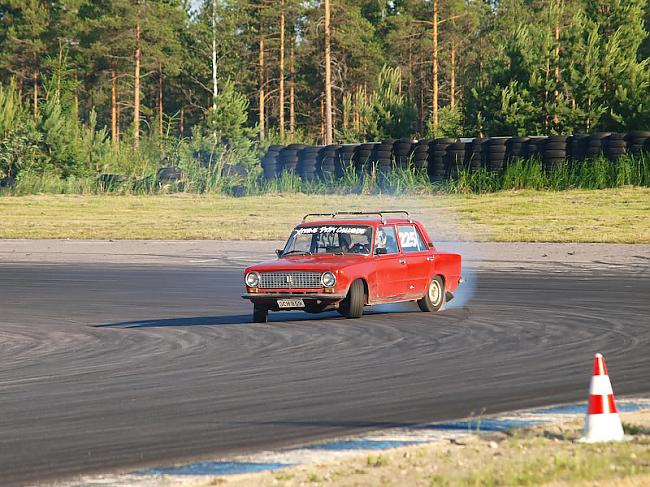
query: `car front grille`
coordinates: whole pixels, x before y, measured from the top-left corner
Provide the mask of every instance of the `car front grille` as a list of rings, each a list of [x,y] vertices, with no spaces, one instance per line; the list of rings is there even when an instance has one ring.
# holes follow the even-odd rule
[[[319,288],[323,287],[321,283],[321,272],[266,272],[260,274],[260,288],[284,289],[295,288]]]

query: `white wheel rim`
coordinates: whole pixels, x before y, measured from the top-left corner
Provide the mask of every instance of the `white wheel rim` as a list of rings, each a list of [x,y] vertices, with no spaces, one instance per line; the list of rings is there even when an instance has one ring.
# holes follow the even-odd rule
[[[438,280],[433,280],[429,287],[429,298],[432,303],[437,306],[440,302],[442,295],[441,285]]]

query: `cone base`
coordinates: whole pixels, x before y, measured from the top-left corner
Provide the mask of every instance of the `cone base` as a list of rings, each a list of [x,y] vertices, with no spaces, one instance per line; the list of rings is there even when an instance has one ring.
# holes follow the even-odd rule
[[[617,441],[624,441],[624,434],[619,415],[616,413],[607,413],[605,414],[587,415],[585,422],[584,435],[580,440],[581,442],[590,443]]]

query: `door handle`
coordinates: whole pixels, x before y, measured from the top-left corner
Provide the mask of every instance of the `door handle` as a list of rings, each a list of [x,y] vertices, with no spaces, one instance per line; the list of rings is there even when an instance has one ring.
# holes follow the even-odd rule
[[[434,257],[428,257],[425,259],[429,262],[433,262],[435,260]]]
[[[399,259],[399,263],[401,264],[405,264],[407,263],[406,259]]]

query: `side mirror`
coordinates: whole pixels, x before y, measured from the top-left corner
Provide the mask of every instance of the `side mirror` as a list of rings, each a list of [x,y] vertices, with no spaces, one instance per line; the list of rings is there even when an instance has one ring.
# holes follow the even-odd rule
[[[387,254],[387,249],[382,247],[380,247],[375,249],[375,254],[378,255],[383,255]]]
[[[431,242],[429,242],[428,245],[429,248],[434,248],[434,244]]]
[[[278,258],[281,257],[283,251],[281,250],[283,249],[276,249],[276,251],[275,252]]]

